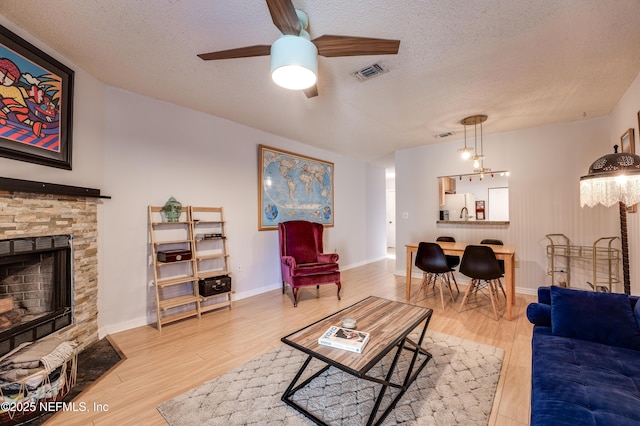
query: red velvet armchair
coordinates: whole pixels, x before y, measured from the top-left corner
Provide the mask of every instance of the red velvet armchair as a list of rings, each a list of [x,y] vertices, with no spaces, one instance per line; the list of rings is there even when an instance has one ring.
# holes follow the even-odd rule
[[[339,255],[335,253],[323,254],[323,225],[312,222],[298,220],[279,223],[278,227],[283,287],[283,295],[287,283],[292,289],[294,300],[294,307],[297,307],[298,299],[298,291],[300,287],[311,286],[330,283],[335,283],[338,289],[337,296],[339,301],[341,288],[339,267],[338,263]]]

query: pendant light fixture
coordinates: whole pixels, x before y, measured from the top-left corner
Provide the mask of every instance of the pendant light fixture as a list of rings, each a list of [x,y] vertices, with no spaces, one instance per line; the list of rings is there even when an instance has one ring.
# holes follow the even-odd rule
[[[464,148],[462,148],[458,149],[458,151],[461,155],[462,159],[466,160],[470,158],[473,152],[473,149],[469,148],[467,145],[467,139],[466,124],[464,127]]]
[[[483,162],[484,158],[483,147],[483,133],[482,124],[487,120],[488,116],[486,115],[475,115],[464,118],[461,122],[465,128],[465,146],[465,150],[467,145],[466,140],[466,126],[474,125],[474,155],[466,158],[470,158],[473,160],[474,172],[479,173],[489,172],[492,169],[485,168]],[[478,151],[478,136],[477,131],[478,123],[480,126],[480,151]]]

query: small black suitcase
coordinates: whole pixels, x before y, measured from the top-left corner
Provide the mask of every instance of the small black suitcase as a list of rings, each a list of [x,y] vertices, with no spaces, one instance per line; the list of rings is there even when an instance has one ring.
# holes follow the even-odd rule
[[[218,276],[199,280],[199,294],[206,297],[214,295],[231,291],[231,277],[227,276]]]

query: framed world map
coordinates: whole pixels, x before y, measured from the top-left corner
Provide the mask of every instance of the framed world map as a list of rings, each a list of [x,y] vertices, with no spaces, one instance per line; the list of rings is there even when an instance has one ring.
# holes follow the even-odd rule
[[[320,223],[326,226],[333,226],[334,222],[333,195],[334,191],[333,178],[334,163],[332,163],[262,145],[259,145],[258,155],[259,163],[259,230],[270,230],[277,229],[278,223],[291,220],[305,220]]]

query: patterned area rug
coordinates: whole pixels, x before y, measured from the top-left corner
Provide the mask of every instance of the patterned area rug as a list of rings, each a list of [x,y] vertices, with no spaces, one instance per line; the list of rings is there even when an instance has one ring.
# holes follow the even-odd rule
[[[428,331],[422,346],[434,356],[382,424],[433,425],[479,425],[488,423],[505,351],[496,347],[480,344],[444,334]],[[285,344],[235,369],[198,387],[161,404],[157,408],[171,426],[190,425],[310,425],[314,423],[280,400],[281,396],[306,358],[305,354]],[[297,403],[330,424],[355,425],[365,424],[381,385],[356,378],[335,368],[331,367],[292,397]],[[404,350],[394,374],[396,383],[410,361],[410,353]],[[394,350],[370,374],[381,376],[392,360]],[[307,371],[318,371],[325,365],[314,360]],[[381,413],[397,390],[383,400]]]

